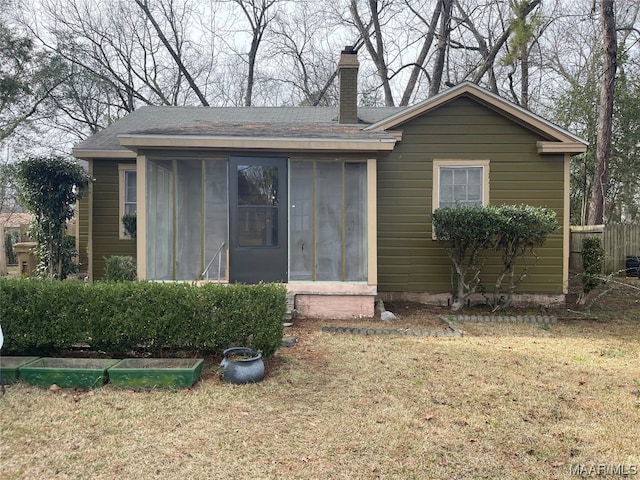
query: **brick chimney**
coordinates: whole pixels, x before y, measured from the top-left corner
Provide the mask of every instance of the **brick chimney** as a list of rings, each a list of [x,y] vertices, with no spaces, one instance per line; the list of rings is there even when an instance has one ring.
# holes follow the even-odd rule
[[[342,124],[354,124],[358,122],[357,107],[357,82],[359,63],[356,51],[353,46],[346,46],[341,53],[340,59],[338,65],[339,87],[339,103],[338,122]]]

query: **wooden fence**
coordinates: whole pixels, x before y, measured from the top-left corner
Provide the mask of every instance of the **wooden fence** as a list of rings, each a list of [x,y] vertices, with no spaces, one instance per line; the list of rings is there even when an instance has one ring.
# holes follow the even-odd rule
[[[570,240],[570,270],[575,271],[582,271],[582,242],[585,237],[597,237],[601,239],[601,243],[605,254],[603,270],[603,274],[617,273],[624,274],[626,267],[626,257],[640,257],[640,224],[611,224],[609,225],[585,226],[572,226]]]

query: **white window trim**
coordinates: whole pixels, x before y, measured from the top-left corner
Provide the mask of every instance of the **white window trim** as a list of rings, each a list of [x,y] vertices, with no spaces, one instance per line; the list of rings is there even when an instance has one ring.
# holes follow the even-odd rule
[[[432,212],[439,208],[439,201],[440,167],[459,167],[463,168],[476,167],[482,167],[483,176],[482,205],[485,206],[489,204],[490,192],[490,173],[490,160],[468,159],[466,160],[458,159],[433,159],[433,175],[432,198]],[[436,239],[434,230],[432,227],[432,239]]]
[[[125,194],[125,172],[137,172],[136,164],[118,164],[119,192],[119,205],[118,228],[119,229],[118,238],[121,240],[131,240],[131,237],[124,233],[124,227],[122,222],[122,218],[124,214]]]

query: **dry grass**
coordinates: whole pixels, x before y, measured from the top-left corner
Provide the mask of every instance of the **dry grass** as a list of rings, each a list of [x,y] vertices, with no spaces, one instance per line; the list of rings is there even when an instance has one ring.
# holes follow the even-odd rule
[[[0,401],[0,479],[226,478],[466,478],[470,479],[577,478],[570,473],[570,465],[615,465],[640,466],[640,316],[623,307],[624,315],[600,312],[598,320],[563,320],[553,326],[505,324],[463,324],[467,336],[455,338],[332,335],[318,331],[318,322],[299,321],[293,329],[300,342],[293,348],[282,350],[267,363],[267,379],[256,385],[236,386],[221,383],[210,360],[203,379],[192,390],[137,392],[104,387],[92,392],[48,391],[19,384],[11,387]]]

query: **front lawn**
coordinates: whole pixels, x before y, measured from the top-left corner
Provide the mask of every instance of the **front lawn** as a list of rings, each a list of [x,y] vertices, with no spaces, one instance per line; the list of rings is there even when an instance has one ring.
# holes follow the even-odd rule
[[[561,319],[557,325],[464,323],[464,338],[373,336],[321,333],[320,322],[299,320],[291,333],[299,337],[296,346],[281,350],[267,361],[267,378],[259,384],[238,386],[221,383],[210,358],[201,381],[190,390],[137,392],[104,387],[91,392],[49,391],[17,383],[0,399],[1,479],[226,478],[403,478],[464,478],[473,479],[576,478],[577,468],[626,468],[626,473],[640,467],[638,432],[640,421],[640,315],[627,313],[635,295],[619,306],[624,315],[592,311],[587,320]]]

